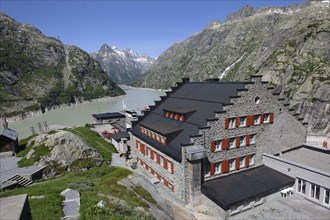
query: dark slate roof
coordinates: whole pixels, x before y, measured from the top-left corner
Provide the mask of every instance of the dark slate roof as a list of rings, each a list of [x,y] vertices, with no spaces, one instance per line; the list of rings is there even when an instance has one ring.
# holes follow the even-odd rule
[[[182,145],[189,144],[191,135],[198,135],[199,130],[198,128],[207,125],[207,119],[214,118],[216,114],[213,112],[223,110],[223,105],[230,103],[230,97],[237,96],[238,90],[244,89],[245,82],[213,82],[187,82],[178,88],[174,88],[173,92],[169,93],[167,98],[150,111],[146,116],[141,118],[137,124],[131,130],[132,134],[179,162],[181,162],[182,157],[181,152]],[[160,134],[173,134],[166,146],[163,145],[140,133],[140,124],[153,131]],[[165,117],[165,111],[169,111],[177,113],[188,114],[184,122],[177,121]]]
[[[109,113],[93,114],[92,115],[95,119],[100,120],[114,119],[119,118],[125,118],[125,115],[119,112],[109,112]]]
[[[120,133],[115,133],[111,135],[111,139],[112,138],[118,142],[119,141],[121,140],[119,139],[125,138],[129,138],[130,136],[128,132],[118,132]]]
[[[0,136],[3,136],[15,141],[16,139],[17,141],[18,136],[18,132],[15,131],[8,128],[4,129],[0,134]]]
[[[203,183],[201,189],[202,193],[209,198],[214,202],[225,210],[229,210],[231,206],[240,204],[247,200],[265,196],[272,194],[287,186],[293,186],[295,179],[272,169],[263,165],[252,169],[223,177],[208,181]]]

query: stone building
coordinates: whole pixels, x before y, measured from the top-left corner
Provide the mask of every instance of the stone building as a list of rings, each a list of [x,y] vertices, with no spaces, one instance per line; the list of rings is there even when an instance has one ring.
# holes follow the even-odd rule
[[[165,193],[176,201],[193,210],[203,204],[209,206],[209,212],[223,218],[245,207],[252,207],[263,202],[263,198],[293,184],[295,179],[263,165],[262,158],[263,152],[273,155],[300,145],[306,141],[306,128],[287,110],[287,106],[281,103],[285,100],[274,93],[274,89],[266,82],[262,82],[261,76],[253,76],[249,82],[220,82],[216,80],[210,80],[203,82],[190,82],[186,78],[159,100],[138,121],[131,130],[132,157],[136,159],[139,167],[145,175],[156,177],[160,182]]]
[[[6,128],[1,132],[0,133],[0,154],[8,154],[13,155],[17,153],[18,147],[18,133],[15,131],[8,128]]]

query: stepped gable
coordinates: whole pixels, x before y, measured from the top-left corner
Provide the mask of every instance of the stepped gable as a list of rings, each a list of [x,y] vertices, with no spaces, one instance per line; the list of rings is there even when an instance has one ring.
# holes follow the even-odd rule
[[[185,146],[190,144],[190,138],[199,134],[199,129],[203,129],[203,127],[207,126],[207,121],[215,119],[215,112],[219,112],[223,111],[223,106],[230,104],[230,99],[237,96],[239,91],[245,90],[245,85],[254,82],[221,82],[213,80],[208,80],[204,82],[191,82],[184,78],[182,83],[178,83],[178,87],[173,87],[171,92],[167,92],[166,97],[161,97],[161,102],[156,102],[156,105],[150,107],[150,112],[147,112],[144,117],[139,118],[138,122],[131,130],[132,134],[154,147],[165,154],[179,162],[182,160],[181,149]],[[167,141],[166,146],[140,132],[141,126],[161,135],[166,137]],[[183,121],[172,119],[166,116],[166,112],[182,115],[185,117]]]

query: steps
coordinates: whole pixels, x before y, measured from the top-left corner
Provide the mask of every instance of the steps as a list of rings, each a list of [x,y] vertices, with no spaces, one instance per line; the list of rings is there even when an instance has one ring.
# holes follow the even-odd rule
[[[33,183],[33,181],[26,178],[18,174],[15,175],[5,181],[6,182],[15,182],[20,186],[25,187]]]

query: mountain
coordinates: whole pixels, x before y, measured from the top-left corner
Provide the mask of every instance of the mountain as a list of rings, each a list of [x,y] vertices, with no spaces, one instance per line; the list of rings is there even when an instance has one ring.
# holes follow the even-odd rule
[[[119,50],[116,46],[110,47],[106,44],[101,46],[98,52],[92,53],[91,52],[91,56],[99,62],[104,70],[108,73],[107,74],[113,78],[114,82],[121,84],[129,84],[134,81],[147,70],[148,70],[155,60],[152,58],[144,54],[141,56],[137,53],[129,49]]]
[[[329,13],[330,1],[311,1],[285,7],[271,7],[255,8],[247,6],[236,12],[229,15],[225,22],[213,21],[203,30],[180,43],[176,43],[159,56],[151,68],[133,85],[143,87],[149,87],[159,89],[167,89],[183,77],[189,77],[193,80],[200,81],[210,78],[218,78],[222,80],[245,80],[254,74],[263,75],[263,80],[268,81],[284,96],[288,98],[289,107],[295,109],[295,114],[300,114],[304,121],[309,123],[309,132],[319,132],[329,133],[330,127],[330,52],[329,48],[330,40],[330,18]]]
[[[21,24],[10,17],[1,13],[0,19],[0,115],[12,115],[21,114],[27,111],[36,110],[43,108],[50,107],[64,103],[72,103],[78,100],[86,100],[106,96],[115,96],[125,94],[102,69],[98,62],[91,58],[88,53],[77,47],[64,45],[57,39],[43,35],[41,31],[27,24]]]

